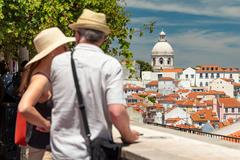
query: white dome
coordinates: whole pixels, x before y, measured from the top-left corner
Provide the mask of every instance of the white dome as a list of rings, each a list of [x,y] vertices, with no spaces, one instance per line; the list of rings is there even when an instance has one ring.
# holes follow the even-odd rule
[[[155,45],[152,50],[152,53],[156,55],[156,54],[159,55],[173,55],[174,50],[173,49],[171,45],[167,42],[166,37],[166,33],[162,31],[161,31],[160,35],[160,39]]]
[[[174,50],[173,49],[169,43],[165,41],[160,41],[156,43],[152,50],[153,55],[154,54],[163,55],[173,55]]]

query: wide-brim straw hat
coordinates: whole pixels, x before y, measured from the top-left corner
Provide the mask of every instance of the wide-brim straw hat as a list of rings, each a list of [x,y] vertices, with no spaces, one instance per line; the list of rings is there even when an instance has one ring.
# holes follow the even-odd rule
[[[62,31],[57,27],[51,27],[53,28],[49,28],[42,31],[34,38],[34,45],[37,51],[37,55],[36,55],[25,65],[25,69],[26,68],[30,67],[30,65],[40,60],[45,57],[49,54],[55,49],[64,44],[75,41],[75,38],[73,37],[66,37]]]
[[[102,13],[98,13],[90,10],[88,9],[84,9],[82,13],[78,19],[76,23],[70,24],[69,27],[74,30],[78,30],[76,29],[81,28],[91,29],[103,32],[107,35],[109,35],[111,31],[110,32],[110,28],[107,26],[106,19],[106,15]]]

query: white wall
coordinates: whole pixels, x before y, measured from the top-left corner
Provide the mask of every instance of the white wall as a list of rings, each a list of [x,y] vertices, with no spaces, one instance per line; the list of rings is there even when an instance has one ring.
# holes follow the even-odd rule
[[[219,78],[215,80],[214,80],[210,83],[209,88],[211,90],[221,91],[226,92],[224,93],[232,98],[234,98],[234,86],[230,83],[232,82],[228,82],[220,78]]]
[[[191,86],[195,86],[196,78],[196,72],[193,68],[189,67],[188,68],[184,70],[180,76],[180,80],[182,80],[189,81]]]

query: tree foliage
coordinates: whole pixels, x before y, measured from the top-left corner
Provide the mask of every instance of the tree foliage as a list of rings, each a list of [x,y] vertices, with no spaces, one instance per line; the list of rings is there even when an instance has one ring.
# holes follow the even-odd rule
[[[147,62],[140,60],[135,61],[140,65],[140,70],[143,71],[153,71],[152,66]]]
[[[119,56],[124,58],[130,67],[131,63],[132,54],[128,47],[130,47],[129,38],[133,33],[133,29],[127,27],[127,23],[129,22],[129,16],[126,11],[123,5],[118,4],[119,0],[50,0],[0,0],[0,51],[12,56],[17,56],[18,48],[22,46],[26,46],[31,54],[35,54],[35,50],[32,42],[34,37],[42,30],[50,27],[57,26],[68,36],[73,36],[73,33],[68,26],[71,23],[75,22],[81,13],[84,8],[87,8],[99,12],[104,12],[107,16],[107,21],[112,31],[110,36],[106,44],[102,47],[105,52],[114,56],[118,55]],[[117,47],[112,48],[110,47],[111,43],[115,39],[119,42]]]

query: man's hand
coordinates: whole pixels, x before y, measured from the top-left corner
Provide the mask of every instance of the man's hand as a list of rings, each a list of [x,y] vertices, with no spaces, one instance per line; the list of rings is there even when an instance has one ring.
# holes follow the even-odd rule
[[[133,143],[137,140],[139,139],[140,133],[137,131],[133,130],[132,129],[130,134],[129,132],[129,135],[125,137],[122,137],[122,141],[125,143],[129,144]]]

